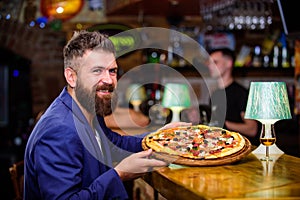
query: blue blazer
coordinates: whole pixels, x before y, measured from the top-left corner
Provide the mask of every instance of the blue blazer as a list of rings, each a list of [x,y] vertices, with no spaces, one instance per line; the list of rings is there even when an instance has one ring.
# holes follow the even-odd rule
[[[36,125],[30,136],[26,147],[24,161],[25,161],[24,198],[28,200],[43,199],[85,199],[89,200],[96,199],[127,199],[128,195],[120,178],[113,168],[114,163],[129,155],[133,152],[142,151],[141,142],[143,135],[137,136],[122,136],[106,127],[103,117],[96,117],[93,128],[89,125],[78,106],[72,99],[65,87],[61,93],[48,108]],[[95,137],[95,129],[100,134],[102,152]]]

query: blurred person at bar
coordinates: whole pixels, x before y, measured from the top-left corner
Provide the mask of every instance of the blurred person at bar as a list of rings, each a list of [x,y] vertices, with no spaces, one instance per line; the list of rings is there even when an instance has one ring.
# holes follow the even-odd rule
[[[209,71],[211,77],[217,80],[218,88],[212,94],[211,99],[215,99],[217,101],[211,102],[212,118],[214,117],[218,120],[218,113],[221,113],[223,108],[223,111],[226,105],[226,107],[224,128],[229,130],[238,132],[242,134],[254,142],[256,136],[258,132],[258,125],[257,121],[248,119],[244,119],[245,112],[248,98],[248,90],[241,85],[237,82],[235,80],[232,74],[233,69],[235,61],[235,52],[228,48],[219,48],[217,49],[213,49],[209,51],[210,59],[208,63],[208,67]],[[224,99],[220,95],[224,94],[224,90],[226,95],[226,103],[219,100]]]

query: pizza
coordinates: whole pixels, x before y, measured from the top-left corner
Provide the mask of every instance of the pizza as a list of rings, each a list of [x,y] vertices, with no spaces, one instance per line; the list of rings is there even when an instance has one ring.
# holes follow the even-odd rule
[[[244,148],[245,144],[245,138],[240,134],[236,132],[230,131],[217,127],[212,127],[204,125],[194,125],[192,126],[188,126],[159,130],[155,132],[148,134],[144,139],[144,143],[147,148],[151,148],[156,152],[168,154],[182,157],[190,159],[207,159],[209,160],[222,158],[236,153],[240,151]]]

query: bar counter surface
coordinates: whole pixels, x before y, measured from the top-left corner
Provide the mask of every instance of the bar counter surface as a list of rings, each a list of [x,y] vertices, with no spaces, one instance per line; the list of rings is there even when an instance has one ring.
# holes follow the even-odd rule
[[[155,191],[159,193],[167,199],[211,199],[223,200],[228,199],[273,199],[300,199],[300,158],[291,156],[286,154],[276,155],[274,161],[267,162],[265,161],[260,161],[259,156],[251,153],[237,162],[230,164],[218,166],[196,167],[190,167],[172,164],[168,167],[161,168],[149,173],[142,178],[155,189]]]
[[[230,164],[215,166],[208,166],[194,167],[171,164],[167,167],[156,169],[141,178],[150,185],[155,191],[154,198],[158,199],[158,193],[167,199],[182,200],[254,200],[300,200],[300,158],[286,154],[272,154],[273,161],[268,162],[258,159],[265,155],[250,153],[240,160]],[[155,131],[157,127],[148,129],[138,128],[116,130],[114,131],[127,135],[135,135],[141,133]],[[251,152],[256,148],[252,146]]]

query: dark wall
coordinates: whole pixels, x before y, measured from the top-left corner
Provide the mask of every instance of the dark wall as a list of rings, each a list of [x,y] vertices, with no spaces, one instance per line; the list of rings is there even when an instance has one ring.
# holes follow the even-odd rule
[[[65,83],[63,76],[63,63],[62,50],[65,43],[65,33],[60,31],[55,31],[48,28],[42,29],[38,27],[31,27],[16,21],[0,18],[0,56],[1,82],[6,82],[7,86],[0,86],[3,91],[0,95],[1,101],[7,110],[6,120],[0,120],[0,192],[2,199],[13,199],[13,191],[8,169],[15,162],[23,159],[24,150],[30,131],[34,119],[38,113],[48,107],[52,100],[58,95]],[[7,102],[3,101],[5,99],[9,100]]]
[[[4,196],[8,199],[12,198],[13,191],[12,190],[8,168],[15,162],[23,159],[23,154],[27,136],[28,134],[28,129],[32,115],[32,104],[30,84],[30,61],[6,49],[0,48],[0,59],[1,81],[1,89],[0,93],[1,99],[1,109],[0,140],[0,163],[1,161],[0,174],[1,179],[0,188],[3,189],[2,194]]]

